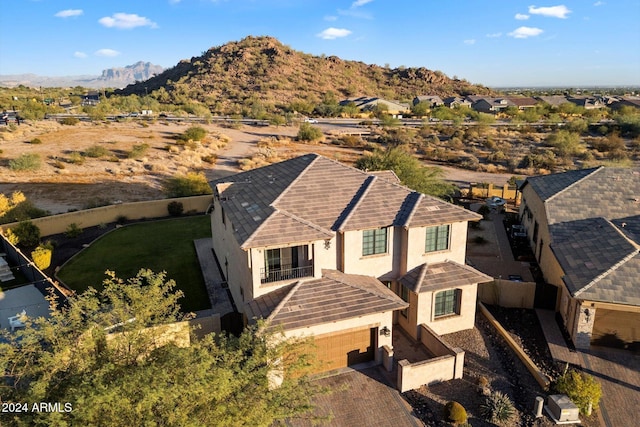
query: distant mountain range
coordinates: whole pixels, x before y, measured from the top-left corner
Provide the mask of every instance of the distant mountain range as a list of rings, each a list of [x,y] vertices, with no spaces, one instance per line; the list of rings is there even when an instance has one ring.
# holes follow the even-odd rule
[[[148,62],[139,61],[137,63],[123,67],[116,67],[103,70],[101,76],[89,75],[65,76],[56,77],[42,76],[34,74],[6,75],[0,75],[0,86],[11,87],[15,87],[21,85],[32,87],[70,87],[79,86],[91,88],[122,88],[130,84],[146,80],[156,75],[160,74],[165,70],[161,66],[152,64]]]

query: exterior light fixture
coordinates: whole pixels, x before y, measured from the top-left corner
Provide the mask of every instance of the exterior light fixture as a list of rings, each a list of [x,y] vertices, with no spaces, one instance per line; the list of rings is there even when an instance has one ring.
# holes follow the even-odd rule
[[[389,337],[391,334],[391,332],[389,328],[385,326],[380,330],[380,335],[384,335],[385,337]]]

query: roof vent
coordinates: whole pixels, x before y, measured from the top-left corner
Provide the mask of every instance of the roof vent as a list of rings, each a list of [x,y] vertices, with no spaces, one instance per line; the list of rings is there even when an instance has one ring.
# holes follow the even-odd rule
[[[256,215],[257,216],[254,216],[252,217],[254,221],[258,222],[259,221],[262,219],[261,217]]]

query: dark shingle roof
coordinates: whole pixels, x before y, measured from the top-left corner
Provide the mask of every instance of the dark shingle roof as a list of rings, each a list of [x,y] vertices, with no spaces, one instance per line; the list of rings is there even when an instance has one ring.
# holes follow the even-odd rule
[[[565,273],[563,279],[570,293],[575,297],[586,298],[595,300],[612,302],[609,298],[614,292],[617,296],[618,302],[622,302],[627,296],[636,295],[640,290],[634,291],[633,280],[629,282],[621,282],[615,285],[615,277],[627,275],[633,271],[637,274],[631,278],[637,281],[640,276],[639,265],[624,265],[638,255],[638,248],[624,236],[616,226],[604,218],[592,218],[550,225],[553,240],[551,247],[561,267]],[[620,286],[629,290],[615,290]]]
[[[249,317],[264,318],[268,320],[272,326],[281,326],[285,330],[289,330],[358,317],[370,314],[392,311],[406,308],[408,304],[401,299],[375,278],[367,276],[346,274],[333,270],[323,270],[323,278],[302,281],[257,298],[245,305]]]
[[[331,238],[336,231],[354,230],[393,226],[417,227],[432,224],[440,224],[480,219],[478,214],[430,196],[424,196],[392,181],[339,163],[315,154],[308,154],[290,160],[217,180],[212,183],[220,197],[220,201],[234,228],[236,238],[242,248],[261,247]]]
[[[530,185],[542,200],[546,200],[555,195],[559,192],[574,184],[578,181],[598,170],[600,168],[594,168],[590,169],[586,169],[570,171],[562,173],[538,176],[528,177],[523,185]]]
[[[447,261],[431,264],[426,263],[416,267],[408,272],[400,279],[400,283],[416,293],[429,292],[440,290],[455,288],[461,286],[486,282],[493,281],[493,278],[480,272],[469,266],[460,264],[453,261],[447,260]]]

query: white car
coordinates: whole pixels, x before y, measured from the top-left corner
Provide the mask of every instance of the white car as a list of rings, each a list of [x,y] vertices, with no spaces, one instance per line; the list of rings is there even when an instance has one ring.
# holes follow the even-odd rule
[[[303,120],[305,121],[304,122],[313,124],[317,124],[319,120],[311,118],[307,118]]]

